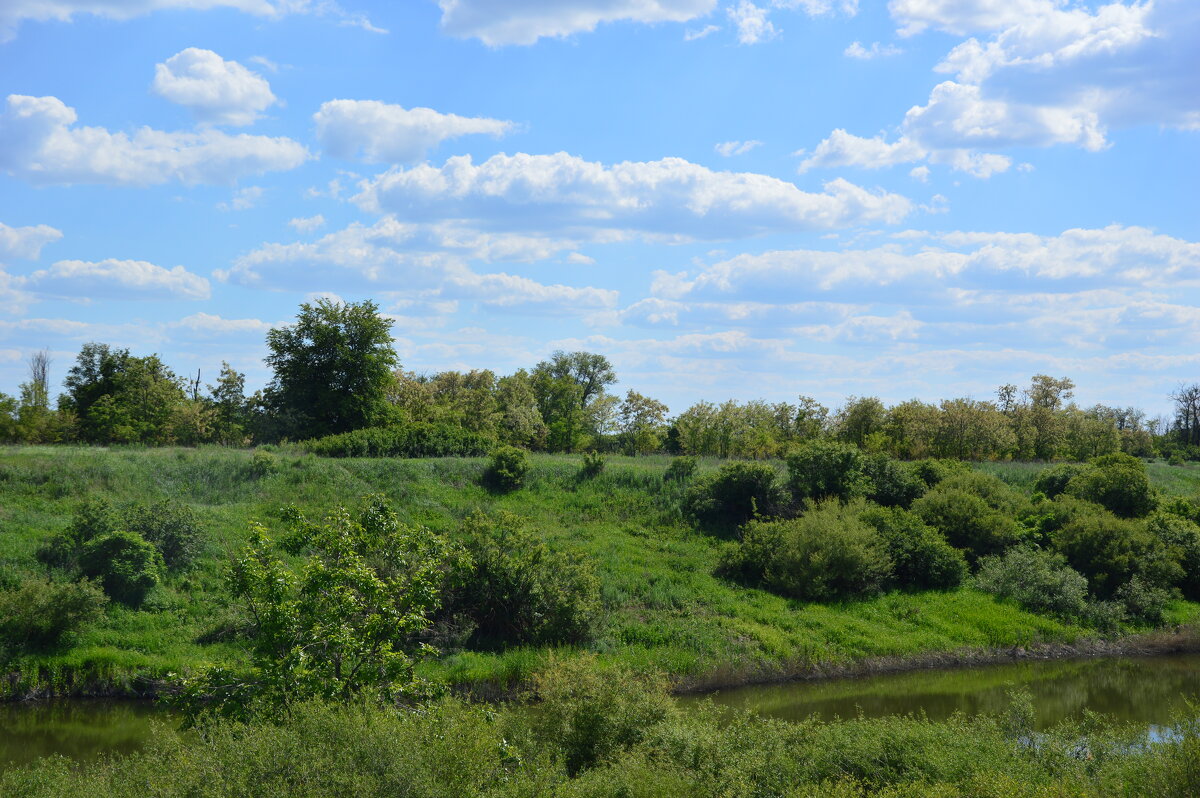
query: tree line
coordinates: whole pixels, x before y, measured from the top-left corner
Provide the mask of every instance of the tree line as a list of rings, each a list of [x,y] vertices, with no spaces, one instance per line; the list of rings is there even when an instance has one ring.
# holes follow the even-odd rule
[[[391,323],[370,300],[352,304],[322,299],[301,305],[295,323],[268,331],[266,362],[274,374],[266,388],[247,396],[244,375],[224,362],[213,384],[178,376],[157,355],[139,356],[104,343],[86,343],[67,372],[62,392],[51,406],[49,353],[37,352],[29,360],[29,376],[16,397],[0,394],[0,440],[7,442],[168,445],[224,444],[233,446],[317,439],[367,429],[394,429],[417,424],[472,434],[478,440],[548,452],[602,451],[632,454],[665,453],[750,459],[780,457],[807,440],[834,439],[903,459],[934,457],[973,460],[1081,460],[1118,452],[1144,457],[1200,460],[1200,383],[1180,387],[1171,397],[1176,407],[1172,418],[1152,418],[1136,407],[1080,406],[1073,402],[1073,381],[1036,374],[1026,388],[1002,385],[992,400],[957,398],[931,403],[915,399],[888,406],[877,397],[849,397],[841,408],[831,409],[804,395],[795,402],[699,402],[674,416],[663,402],[630,389],[622,396],[609,392],[618,375],[604,354],[559,351],[532,367],[501,376],[487,369],[420,374],[402,368],[391,337]]]

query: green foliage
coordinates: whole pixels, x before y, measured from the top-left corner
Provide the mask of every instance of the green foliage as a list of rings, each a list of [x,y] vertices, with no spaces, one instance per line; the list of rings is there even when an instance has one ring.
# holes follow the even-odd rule
[[[696,457],[688,455],[684,455],[672,459],[663,476],[664,481],[688,482],[692,479],[698,468],[698,461]]]
[[[100,588],[87,580],[76,582],[61,582],[39,577],[30,577],[13,588],[0,592],[0,638],[9,643],[30,646],[53,646],[69,635],[78,631],[101,616],[108,599]]]
[[[1088,606],[1088,581],[1084,576],[1070,567],[1062,555],[1026,546],[1019,546],[1011,549],[1002,556],[988,556],[981,559],[975,581],[979,589],[1016,602],[1027,609],[1068,619],[1081,618]]]
[[[462,538],[468,557],[452,570],[441,614],[458,623],[468,620],[473,629],[472,642],[487,647],[511,644],[558,645],[590,640],[600,611],[599,582],[590,563],[554,551],[527,531],[525,521],[508,512],[489,516],[477,513],[466,520]]]
[[[909,464],[898,461],[882,452],[866,456],[864,464],[864,472],[871,486],[866,493],[868,499],[886,507],[909,507],[913,502],[927,491],[928,487],[926,483]]]
[[[952,547],[940,533],[922,522],[918,516],[904,509],[867,506],[859,517],[877,531],[886,545],[889,558],[893,564],[892,579],[899,587],[914,589],[946,589],[959,586],[969,570],[962,552]]]
[[[491,455],[489,464],[485,472],[485,481],[502,491],[512,491],[520,488],[530,467],[528,454],[522,449],[506,446],[494,450]]]
[[[125,514],[125,528],[155,545],[161,553],[166,566],[173,570],[185,570],[193,564],[205,545],[205,534],[198,515],[189,507],[173,500],[163,500],[150,504],[135,504]]]
[[[1097,507],[1092,514],[1078,514],[1053,534],[1052,545],[1064,555],[1071,566],[1087,577],[1093,595],[1109,599],[1138,572],[1157,584],[1172,584],[1180,578],[1178,564],[1172,561],[1165,546],[1137,522],[1117,517]]]
[[[833,499],[819,503],[799,518],[775,521],[753,521],[744,528],[742,543],[728,550],[720,571],[786,596],[811,601],[825,601],[858,597],[877,592],[891,576],[892,565],[887,546],[877,530],[861,518],[865,505],[858,503],[846,506]]]
[[[679,709],[668,693],[665,680],[655,675],[638,675],[622,668],[604,672],[597,669],[594,657],[581,657],[572,660],[554,661],[534,678],[534,695],[540,702],[533,725],[536,737],[546,746],[558,750],[569,775],[577,775],[583,770],[613,761],[643,740],[654,726],[679,716]]]
[[[60,408],[77,417],[79,436],[86,441],[97,443],[136,443],[161,444],[169,441],[169,423],[174,406],[185,398],[178,379],[156,356],[135,357],[126,349],[114,349],[105,344],[89,343],[82,347],[64,382],[67,392],[59,400]]]
[[[256,449],[251,456],[249,467],[249,472],[252,477],[258,479],[265,478],[278,471],[279,467],[278,458],[269,451],[262,449]],[[352,435],[357,433],[348,433]]]
[[[1184,597],[1190,600],[1200,599],[1200,525],[1186,518],[1160,511],[1147,518],[1147,531],[1170,549],[1171,555],[1181,564],[1183,576],[1178,585]]]
[[[290,548],[306,555],[303,567],[295,572],[273,553],[263,527],[254,528],[250,542],[232,565],[228,585],[255,627],[250,643],[251,670],[240,674],[218,667],[183,681],[183,690],[173,699],[191,721],[207,713],[244,719],[260,711],[277,714],[296,702],[317,698],[345,700],[364,694],[390,700],[421,694],[422,688],[414,673],[415,658],[431,650],[414,637],[429,625],[429,615],[438,608],[444,575],[453,551],[447,540],[431,531],[402,524],[382,497],[368,497],[355,517],[342,508],[322,522],[310,522],[295,513]]]
[[[600,475],[604,470],[606,463],[606,458],[602,455],[596,452],[584,452],[583,459],[578,474],[579,479],[592,479]]]
[[[969,472],[971,468],[969,464],[955,460],[927,458],[914,461],[909,464],[915,475],[924,482],[926,486],[931,488],[939,484],[943,481],[955,475]]]
[[[1000,553],[1020,540],[1021,530],[1011,513],[996,507],[978,494],[978,488],[989,483],[976,481],[974,473],[947,478],[912,504],[912,511],[927,524],[942,534],[951,545],[964,551],[969,562],[977,562],[980,557]]]
[[[771,464],[754,462],[736,461],[724,464],[715,472],[703,475],[690,484],[683,498],[682,507],[685,514],[706,526],[740,526],[754,517],[771,515],[783,504],[784,492],[777,484],[777,475]]]
[[[467,457],[485,455],[495,446],[494,439],[453,426],[418,422],[400,426],[367,428],[306,441],[302,444],[305,450],[319,456],[336,457],[397,457],[410,458],[433,457]]]
[[[36,551],[36,558],[46,566],[68,570],[76,568],[83,545],[94,539],[120,530],[123,524],[120,514],[108,499],[102,496],[89,496],[80,503],[70,524],[64,531],[49,538]]]
[[[832,497],[845,501],[855,497],[864,495],[872,488],[866,473],[865,458],[857,446],[825,440],[813,440],[803,444],[788,456],[789,487],[796,500],[817,501]]]
[[[92,539],[82,545],[79,555],[79,571],[86,577],[96,579],[102,584],[106,594],[115,601],[135,608],[143,602],[147,594],[161,582],[164,568],[162,556],[154,545],[134,532],[115,531]]]
[[[1065,463],[1046,468],[1039,473],[1034,483],[1034,489],[1049,498],[1053,499],[1065,492],[1070,481],[1077,476],[1087,470],[1086,466],[1073,463]]]
[[[1171,592],[1144,580],[1140,574],[1134,574],[1129,581],[1119,587],[1113,597],[1123,608],[1127,616],[1134,622],[1152,626],[1162,625],[1166,619],[1166,608],[1172,597]]]
[[[269,330],[267,337],[268,354],[264,361],[274,370],[273,380],[265,392],[265,401],[276,417],[279,436],[293,439],[318,437],[343,433],[388,422],[392,416],[385,392],[392,381],[392,370],[398,363],[390,332],[392,321],[379,314],[377,305],[368,300],[358,303],[347,303],[323,298],[311,303],[302,303],[295,324]]]
[[[1156,498],[1148,478],[1144,462],[1137,458],[1120,452],[1095,458],[1087,469],[1070,480],[1066,488],[1067,492],[1076,497],[1099,504],[1120,517],[1126,518],[1143,517],[1155,508]]]

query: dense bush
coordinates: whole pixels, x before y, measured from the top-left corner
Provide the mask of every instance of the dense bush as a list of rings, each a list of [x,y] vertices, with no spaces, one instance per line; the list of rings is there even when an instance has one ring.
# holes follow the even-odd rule
[[[523,484],[530,465],[528,454],[520,448],[509,446],[497,448],[492,452],[489,463],[484,475],[486,482],[501,491],[511,491],[519,489]]]
[[[469,623],[474,644],[490,647],[507,644],[560,644],[581,642],[590,639],[600,610],[599,583],[589,563],[552,550],[526,530],[522,519],[507,512],[489,516],[477,514],[466,519],[462,540],[469,557],[454,570],[444,591],[441,617],[451,624]]]
[[[60,582],[45,578],[34,577],[25,580],[13,589],[0,592],[0,639],[17,645],[45,646],[57,644],[66,635],[76,632],[100,616],[108,599],[100,588],[87,580],[75,582]]]
[[[971,466],[963,461],[928,458],[908,463],[914,474],[930,488],[953,476],[971,471]]]
[[[773,467],[766,463],[735,461],[723,465],[715,472],[701,476],[692,482],[683,498],[683,511],[702,524],[709,526],[740,526],[754,517],[774,514],[783,503],[783,491],[777,484],[777,476]]]
[[[861,519],[863,503],[844,505],[835,500],[827,500],[816,505],[799,518],[775,521],[756,521],[746,525],[741,543],[726,551],[719,572],[784,595],[804,600],[821,601],[862,596],[878,591],[891,576],[892,565],[885,542],[875,528]]]
[[[941,534],[921,521],[914,513],[903,509],[867,506],[859,517],[877,531],[886,545],[888,554],[893,564],[892,582],[901,587],[940,589],[951,588],[960,584],[967,574],[968,568],[962,552],[952,547]]]
[[[1021,540],[1021,529],[1012,516],[992,507],[982,498],[966,490],[954,487],[954,478],[943,482],[913,503],[912,511],[926,523],[942,534],[951,545],[964,551],[969,562],[976,562],[981,557],[1000,553]]]
[[[845,501],[867,493],[871,486],[866,473],[866,458],[856,445],[818,439],[804,443],[786,458],[789,477],[788,485],[796,500],[816,501],[832,497]]]
[[[989,556],[981,559],[975,581],[981,590],[1012,600],[1031,611],[1051,614],[1066,619],[1076,619],[1084,615],[1088,604],[1088,582],[1085,576],[1070,567],[1062,555],[1026,546],[1012,548],[1002,556]]]
[[[664,481],[676,481],[685,482],[690,480],[694,475],[698,467],[698,461],[696,457],[686,455],[673,458],[663,475]]]
[[[138,534],[146,540],[154,544],[160,551],[167,567],[174,570],[181,570],[190,566],[204,546],[204,535],[198,515],[190,507],[171,500],[164,500],[150,505],[138,504],[131,507],[125,514],[125,530]]]
[[[1146,581],[1136,573],[1131,579],[1116,590],[1114,598],[1122,607],[1127,617],[1134,622],[1152,626],[1162,625],[1165,621],[1166,608],[1173,595],[1170,591]]]
[[[306,441],[302,444],[306,451],[322,456],[337,457],[391,457],[414,458],[464,456],[483,456],[495,446],[494,440],[458,426],[418,422],[401,426],[367,428]]]
[[[869,487],[866,494],[868,499],[885,507],[910,507],[913,501],[925,493],[929,487],[909,464],[898,461],[882,452],[865,457],[864,471],[869,481]]]
[[[148,594],[161,580],[163,569],[162,557],[155,546],[135,533],[118,531],[90,540],[82,547],[79,558],[79,566],[83,576],[99,580],[108,596],[117,602],[133,607],[139,606]]]
[[[1119,518],[1098,508],[1091,514],[1078,514],[1052,536],[1053,547],[1063,554],[1072,567],[1087,577],[1093,595],[1103,598],[1109,598],[1137,572],[1154,585],[1168,585],[1176,583],[1183,577],[1178,563],[1171,559],[1165,545],[1152,535],[1138,522]]]
[[[586,769],[612,761],[642,741],[654,726],[679,717],[681,711],[668,694],[665,680],[651,675],[638,675],[621,668],[600,672],[594,657],[584,657],[554,662],[534,678],[534,695],[540,702],[533,724],[535,736],[548,748],[558,751],[569,775],[575,775]]]
[[[1086,469],[1071,479],[1065,491],[1079,498],[1097,503],[1120,517],[1129,518],[1145,516],[1154,509],[1156,498],[1148,477],[1143,461],[1127,454],[1117,453],[1094,458]]]
[[[1072,479],[1087,470],[1087,466],[1074,463],[1063,463],[1043,469],[1037,476],[1034,483],[1034,490],[1041,493],[1049,499],[1053,499],[1066,491],[1068,485]]]
[[[1159,511],[1146,520],[1147,531],[1169,548],[1172,557],[1178,561],[1182,569],[1182,578],[1177,584],[1185,598],[1192,600],[1200,600],[1200,526],[1191,520]]]
[[[121,530],[124,520],[109,500],[101,496],[89,496],[80,503],[70,525],[64,530],[46,540],[36,552],[37,559],[45,565],[68,570],[75,568],[83,546],[91,540]]]

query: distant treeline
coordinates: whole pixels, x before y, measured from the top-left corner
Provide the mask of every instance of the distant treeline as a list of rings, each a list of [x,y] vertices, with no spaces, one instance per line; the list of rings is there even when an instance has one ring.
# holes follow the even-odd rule
[[[605,355],[586,352],[556,352],[546,361],[501,377],[489,370],[419,374],[401,369],[390,333],[391,324],[371,301],[344,304],[323,299],[301,305],[296,323],[267,332],[268,363],[275,375],[266,388],[247,397],[244,376],[225,363],[212,385],[178,376],[156,355],[141,356],[101,343],[85,343],[67,374],[56,402],[51,402],[49,353],[35,353],[17,398],[0,393],[0,442],[172,445],[223,444],[227,445],[303,441],[320,454],[420,456],[476,454],[502,444],[549,452],[594,451],[640,454],[660,452],[733,458],[781,457],[797,444],[816,439],[835,439],[904,459],[932,457],[978,460],[1080,460],[1118,452],[1144,457],[1200,460],[1200,383],[1181,388],[1171,397],[1176,407],[1173,419],[1151,419],[1135,407],[1079,406],[1071,401],[1074,385],[1070,379],[1036,375],[1027,388],[1001,385],[994,400],[948,399],[934,405],[916,399],[889,406],[876,397],[852,397],[834,411],[803,395],[795,402],[700,402],[673,416],[665,404],[631,389],[623,397],[608,392],[618,377]]]

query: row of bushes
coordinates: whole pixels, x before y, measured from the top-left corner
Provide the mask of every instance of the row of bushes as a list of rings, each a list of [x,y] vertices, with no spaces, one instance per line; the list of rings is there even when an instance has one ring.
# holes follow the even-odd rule
[[[417,422],[400,426],[367,428],[305,441],[301,444],[306,451],[322,456],[337,457],[402,457],[406,458],[483,456],[496,445],[493,439],[453,425]]]

